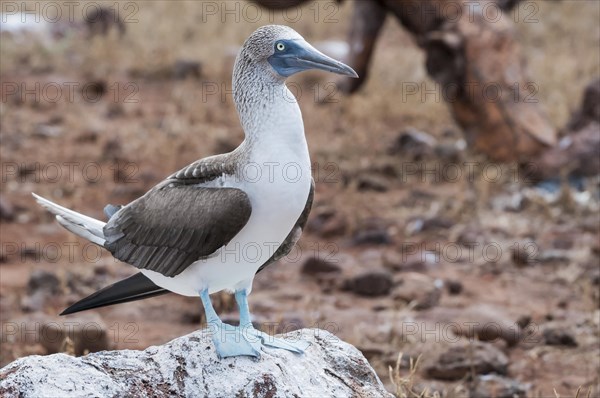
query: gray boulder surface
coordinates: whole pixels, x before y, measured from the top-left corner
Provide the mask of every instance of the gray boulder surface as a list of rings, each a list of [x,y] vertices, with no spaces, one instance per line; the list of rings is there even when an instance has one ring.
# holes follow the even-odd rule
[[[313,343],[302,356],[283,350],[266,348],[259,359],[244,357],[218,359],[209,334],[206,330],[200,330],[173,340],[161,346],[152,346],[142,351],[132,350],[103,351],[78,357],[61,354],[42,356],[35,355],[21,358],[0,369],[0,397],[33,397],[122,397],[126,396],[145,397],[270,397],[391,397],[365,358],[359,350],[326,331],[318,329],[301,329],[277,337],[288,339],[303,339]]]

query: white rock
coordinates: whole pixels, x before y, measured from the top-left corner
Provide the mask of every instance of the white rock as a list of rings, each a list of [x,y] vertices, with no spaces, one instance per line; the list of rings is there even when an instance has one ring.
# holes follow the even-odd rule
[[[266,349],[259,360],[243,357],[218,360],[208,332],[198,331],[176,339],[162,346],[154,346],[142,351],[128,350],[99,352],[80,357],[74,357],[63,354],[24,357],[13,362],[0,370],[0,397],[107,397],[124,396],[147,397],[170,397],[174,396],[199,397],[391,397],[360,351],[326,331],[318,329],[304,329],[278,336],[288,339],[303,339],[313,342],[304,355],[296,355],[284,350]]]

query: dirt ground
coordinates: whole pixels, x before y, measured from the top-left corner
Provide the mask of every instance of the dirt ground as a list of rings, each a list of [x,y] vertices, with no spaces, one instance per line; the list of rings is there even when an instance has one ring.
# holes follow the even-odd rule
[[[417,390],[439,391],[445,396],[470,396],[490,379],[480,374],[497,373],[528,397],[575,396],[578,388],[594,397],[600,395],[600,302],[600,264],[598,179],[589,179],[583,192],[563,187],[553,194],[531,186],[515,165],[495,165],[468,151],[443,101],[434,94],[408,96],[402,91],[408,81],[435,93],[435,85],[427,76],[422,52],[396,22],[389,18],[378,44],[368,85],[356,95],[345,99],[331,84],[335,78],[318,73],[301,76],[291,82],[303,112],[316,183],[315,205],[298,249],[257,276],[249,303],[258,323],[275,323],[277,332],[300,327],[323,327],[362,350],[390,391],[396,391],[387,371],[404,352],[396,382]],[[199,158],[233,149],[243,138],[229,91],[233,58],[236,49],[257,26],[271,22],[291,25],[312,42],[344,39],[350,4],[319,2],[302,8],[300,17],[265,11],[257,20],[243,1],[228,15],[225,3],[169,2],[155,1],[120,4],[127,32],[89,37],[82,25],[66,26],[67,33],[3,33],[0,40],[2,204],[0,268],[0,307],[2,322],[1,367],[20,356],[70,350],[61,342],[53,350],[44,340],[43,325],[54,321],[64,331],[71,325],[96,325],[107,333],[107,348],[143,349],[200,328],[203,317],[198,299],[168,295],[58,319],[56,315],[69,304],[136,271],[62,229],[31,197],[31,191],[100,220],[106,203],[121,204],[133,200],[170,173]],[[563,126],[580,103],[584,86],[600,75],[600,1],[535,1],[525,3],[513,15],[531,77],[539,89],[536,96],[556,126]],[[448,368],[461,361],[455,356],[480,357],[475,340],[484,342],[481,361],[492,371],[469,366],[461,373]],[[175,64],[180,60],[201,62],[201,76],[178,79]],[[238,319],[232,298],[221,294],[215,301],[224,319]],[[49,294],[43,288],[52,277],[45,276],[40,287],[30,281],[32,273],[41,269],[56,276],[58,282]],[[413,135],[424,131],[435,143],[409,146],[401,138]],[[421,359],[414,375],[401,382],[409,373],[408,356]],[[323,105],[314,100],[322,90],[331,91],[332,102]],[[535,19],[522,18],[534,9]]]

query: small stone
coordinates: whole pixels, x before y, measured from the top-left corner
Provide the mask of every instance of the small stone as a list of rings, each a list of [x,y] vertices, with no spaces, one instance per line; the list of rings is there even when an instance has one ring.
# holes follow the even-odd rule
[[[110,160],[115,162],[121,160],[123,157],[123,151],[122,146],[118,138],[112,138],[107,140],[103,147],[102,152],[103,156],[105,160]]]
[[[596,79],[587,86],[584,93],[580,109],[573,114],[567,126],[568,130],[578,130],[593,122],[600,120],[600,79]]]
[[[75,140],[78,143],[96,143],[99,135],[97,131],[91,129],[84,132],[78,136]]]
[[[382,271],[369,271],[355,277],[349,281],[348,285],[354,293],[359,294],[357,295],[372,297],[388,295],[393,285],[393,278],[389,273]]]
[[[111,104],[110,104],[106,113],[106,117],[109,119],[114,119],[123,116],[125,113],[125,111],[122,104],[120,103],[113,103]]]
[[[382,257],[382,264],[387,268],[393,271],[406,272],[423,272],[427,269],[427,264],[418,256],[405,254],[390,250],[385,252]]]
[[[40,251],[39,251],[34,247],[23,247],[20,251],[21,259],[31,259],[35,261],[39,261],[40,260],[42,255]]]
[[[423,310],[433,307],[438,304],[441,296],[441,289],[436,285],[436,281],[432,278],[426,275],[413,272],[402,274],[399,285],[395,287],[392,297],[398,301],[402,301],[414,306],[414,310]]]
[[[362,192],[366,191],[385,192],[389,189],[389,185],[387,181],[383,178],[378,176],[370,175],[362,175],[358,177],[357,186],[358,191]]]
[[[561,328],[547,328],[542,333],[545,345],[572,347],[579,346],[576,340],[570,332]]]
[[[468,227],[459,234],[455,242],[466,247],[475,247],[479,245],[482,245],[486,243],[485,236],[485,232],[477,228]]]
[[[484,304],[474,304],[455,311],[442,308],[436,308],[440,312],[430,311],[429,315],[449,323],[449,327],[454,334],[471,339],[493,342],[503,340],[508,347],[513,347],[521,341],[526,333],[522,329],[511,317],[506,314],[503,308]]]
[[[107,93],[108,89],[107,81],[99,79],[100,80],[91,81],[87,82],[82,86],[81,91],[81,96],[85,101],[94,103],[95,102]]]
[[[182,80],[191,77],[197,79],[201,78],[201,63],[197,61],[183,60],[176,60],[173,69],[173,78],[177,80]]]
[[[114,9],[102,6],[95,6],[90,8],[89,12],[84,12],[84,23],[88,33],[88,37],[92,37],[96,35],[101,35],[105,36],[109,34],[112,29],[116,29],[121,37],[124,34],[126,30],[125,24],[118,14]]]
[[[591,271],[590,279],[592,283],[592,284],[597,286],[600,285],[600,269],[598,269],[596,268]]]
[[[32,163],[28,164],[20,164],[18,168],[18,176],[24,178],[30,176],[36,176],[36,173],[39,173],[39,166],[36,166],[36,164],[30,164]]]
[[[516,324],[522,329],[526,328],[531,323],[532,319],[530,315],[522,315],[517,319]]]
[[[307,224],[307,232],[315,233],[324,238],[328,238],[343,235],[347,232],[348,226],[347,219],[342,213],[331,207],[321,207],[316,209],[312,212]]]
[[[39,269],[35,269],[31,274],[28,283],[27,287],[30,294],[32,294],[38,291],[46,291],[52,294],[56,294],[60,292],[61,283],[58,277],[54,273]]]
[[[426,133],[411,127],[400,133],[388,151],[390,155],[403,155],[408,156],[412,160],[420,160],[432,154],[437,141],[434,137]]]
[[[48,299],[48,292],[40,290],[26,296],[22,298],[21,303],[21,310],[27,313],[34,312],[42,311]]]
[[[508,359],[505,354],[492,344],[478,341],[472,341],[474,342],[457,345],[452,345],[440,354],[438,358],[433,359],[432,363],[425,368],[427,375],[435,379],[452,381],[461,379],[467,376],[473,372],[478,375],[484,374],[495,373],[502,375],[506,375],[508,366]]]
[[[460,294],[463,290],[463,285],[460,281],[454,280],[447,280],[446,282],[446,286],[448,291],[450,295],[456,295]]]
[[[38,124],[34,129],[32,136],[36,138],[53,138],[61,136],[63,133],[63,128],[58,125],[42,124]]]
[[[350,243],[354,246],[369,245],[389,245],[392,243],[392,239],[386,228],[378,227],[380,228],[371,228],[357,231],[352,238]]]
[[[483,375],[477,377],[473,383],[474,387],[470,392],[470,397],[473,398],[525,398],[529,389],[529,386],[518,382],[519,381],[496,375]]]
[[[192,324],[199,325],[203,319],[203,312],[199,311],[185,311],[181,316],[181,322],[185,324]]]
[[[0,219],[2,220],[9,221],[13,221],[15,218],[16,213],[13,205],[4,196],[0,196]]]
[[[529,243],[517,244],[511,247],[511,257],[516,266],[520,267],[524,267],[530,265],[534,263],[538,260],[536,255],[537,251],[532,250],[533,245],[530,241]]]
[[[461,157],[464,151],[460,144],[454,143],[441,143],[434,148],[434,152],[436,156],[447,163],[458,163],[461,161]],[[443,180],[450,182],[455,182],[456,174],[442,173]]]
[[[454,221],[440,217],[432,217],[424,220],[423,224],[422,231],[426,231],[438,229],[448,229],[454,226]]]
[[[308,275],[314,275],[324,273],[336,273],[341,271],[341,268],[337,265],[329,261],[316,257],[311,257],[306,260],[303,265],[301,269],[301,273]]]

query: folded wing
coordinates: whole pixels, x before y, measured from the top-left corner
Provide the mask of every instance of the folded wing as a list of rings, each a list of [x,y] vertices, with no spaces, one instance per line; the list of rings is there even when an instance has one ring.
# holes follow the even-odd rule
[[[154,271],[170,277],[178,275],[194,262],[212,255],[228,243],[246,225],[251,213],[251,204],[245,192],[236,188],[217,188],[182,184],[175,180],[166,180],[138,199],[116,212],[104,227],[105,247],[118,259],[140,268]]]

